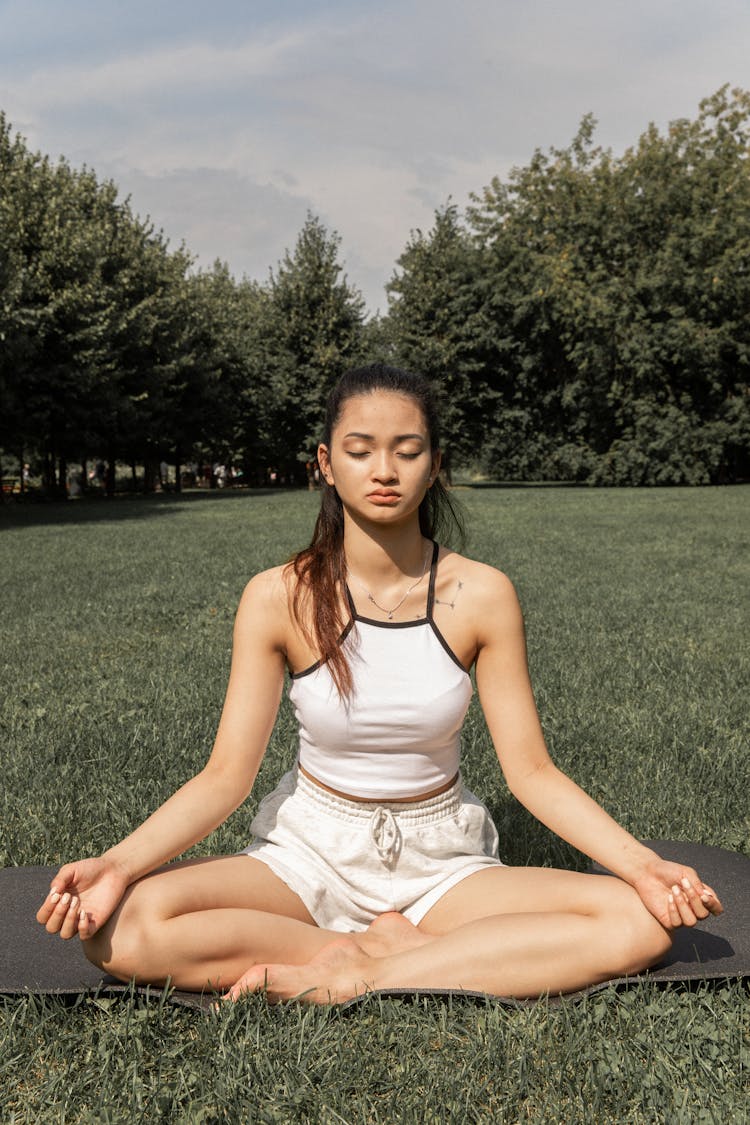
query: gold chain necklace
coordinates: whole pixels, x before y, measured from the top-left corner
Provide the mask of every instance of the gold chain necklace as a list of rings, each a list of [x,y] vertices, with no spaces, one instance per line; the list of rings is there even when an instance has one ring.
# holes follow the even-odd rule
[[[376,600],[372,594],[360,579],[349,570],[350,575],[367,596],[369,602],[387,616],[388,620],[392,620],[394,615],[414,589],[420,584],[424,577],[427,569],[427,564],[430,554],[429,548],[425,553],[422,571],[419,577],[406,591],[397,604],[390,609],[381,606]]]

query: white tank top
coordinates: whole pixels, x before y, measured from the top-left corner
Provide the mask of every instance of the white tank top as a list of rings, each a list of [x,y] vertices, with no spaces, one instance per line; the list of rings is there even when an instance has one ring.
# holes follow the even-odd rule
[[[425,618],[403,622],[380,622],[361,616],[356,611],[350,591],[346,591],[352,618],[341,640],[352,671],[353,689],[351,696],[342,702],[326,664],[319,662],[302,672],[293,675],[289,693],[299,724],[299,764],[315,778],[334,789],[361,798],[387,800],[399,797],[416,797],[451,780],[458,771],[461,729],[472,694],[471,678],[446,642],[433,620],[438,543],[434,543]]]

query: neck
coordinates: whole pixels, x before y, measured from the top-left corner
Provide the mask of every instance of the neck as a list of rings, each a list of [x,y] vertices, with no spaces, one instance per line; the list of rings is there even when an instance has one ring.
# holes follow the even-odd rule
[[[416,520],[403,527],[364,527],[347,518],[344,533],[344,551],[347,568],[367,584],[381,588],[391,582],[397,582],[406,577],[418,577],[423,568],[427,545]]]

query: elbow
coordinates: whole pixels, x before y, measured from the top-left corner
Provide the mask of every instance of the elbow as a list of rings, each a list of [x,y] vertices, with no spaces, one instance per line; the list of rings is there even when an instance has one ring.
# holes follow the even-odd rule
[[[218,801],[226,810],[226,816],[234,811],[245,801],[249,794],[252,786],[252,778],[248,778],[243,772],[223,764],[213,763],[209,761],[195,777],[195,781],[210,794],[212,801]]]
[[[527,805],[528,801],[534,793],[538,792],[540,784],[560,772],[547,755],[545,758],[535,763],[529,768],[514,771],[506,770],[505,775],[506,782],[511,793],[521,804]]]

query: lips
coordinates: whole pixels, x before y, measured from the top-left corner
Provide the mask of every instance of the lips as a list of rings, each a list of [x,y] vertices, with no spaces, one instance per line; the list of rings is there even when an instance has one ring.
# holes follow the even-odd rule
[[[377,490],[368,494],[368,500],[377,504],[387,504],[396,502],[400,498],[400,494],[392,490]]]

